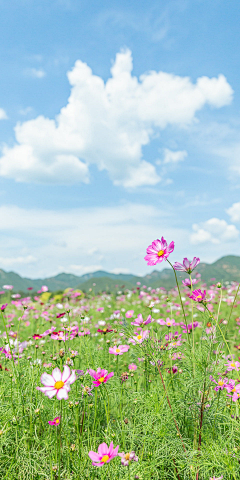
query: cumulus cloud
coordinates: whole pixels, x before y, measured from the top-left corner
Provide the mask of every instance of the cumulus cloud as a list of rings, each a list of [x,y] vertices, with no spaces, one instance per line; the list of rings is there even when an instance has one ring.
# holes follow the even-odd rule
[[[191,234],[190,240],[192,244],[201,244],[209,242],[216,245],[225,242],[225,243],[232,242],[237,240],[239,236],[239,232],[235,226],[236,225],[229,225],[225,220],[221,220],[217,218],[212,218],[207,221],[201,224],[193,224],[192,228],[193,228],[194,233]]]
[[[0,108],[0,120],[3,120],[8,119],[7,115],[4,109]]]
[[[230,217],[231,221],[234,222],[239,222],[240,220],[240,202],[236,202],[238,203],[235,203],[228,209],[226,211]]]
[[[93,164],[100,170],[106,170],[114,184],[132,188],[143,185],[156,185],[160,180],[154,166],[143,158],[142,150],[160,130],[170,125],[181,127],[192,123],[196,113],[207,104],[217,108],[230,104],[233,92],[225,77],[221,74],[216,78],[201,77],[194,83],[188,78],[162,72],[149,71],[138,78],[132,75],[132,53],[127,49],[117,54],[111,69],[111,77],[104,83],[103,79],[95,75],[86,63],[77,60],[72,70],[68,74],[71,91],[67,104],[53,120],[43,116],[17,124],[15,128],[16,144],[12,147],[4,146],[0,163],[0,176],[23,182],[55,183],[66,184],[89,181],[89,166]],[[37,69],[34,74],[40,78],[43,71]],[[173,154],[170,161],[177,161]]]

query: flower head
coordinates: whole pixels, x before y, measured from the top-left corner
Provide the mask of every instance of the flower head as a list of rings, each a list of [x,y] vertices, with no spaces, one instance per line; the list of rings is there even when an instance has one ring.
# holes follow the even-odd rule
[[[128,366],[130,373],[132,370],[132,372],[137,370],[137,365],[136,365],[133,363],[129,364]]]
[[[124,452],[118,454],[121,458],[121,464],[124,466],[128,466],[130,461],[138,461],[138,457],[136,456],[134,451],[132,451],[130,452],[125,454]]]
[[[176,324],[174,319],[170,319],[168,316],[166,319],[166,321],[163,319],[158,319],[157,322],[159,325],[165,325],[170,328],[172,326],[176,325]]]
[[[105,334],[113,332],[113,330],[109,328],[104,328],[102,329],[98,329],[97,332],[98,332],[105,335]]]
[[[191,286],[199,282],[198,281],[196,278],[192,279],[192,283],[191,280],[188,278],[186,278],[186,279],[182,281],[183,285],[187,287],[191,288]]]
[[[128,318],[131,318],[134,314],[134,310],[128,310],[125,315],[127,319]]]
[[[133,338],[131,338],[130,337],[129,342],[133,343],[133,345],[140,344],[147,338],[148,338],[149,334],[149,330],[144,331],[140,328],[138,328],[139,332],[134,332],[136,336],[133,336]]]
[[[61,421],[61,417],[59,416],[60,417],[55,417],[53,421],[49,421],[47,422],[51,425],[59,425]]]
[[[8,305],[7,302],[5,305],[4,303],[1,307],[1,310],[3,313]]]
[[[109,463],[112,459],[118,455],[118,453],[119,445],[117,445],[114,450],[113,443],[112,441],[109,447],[108,447],[106,443],[103,443],[99,445],[98,449],[98,453],[91,451],[89,451],[89,456],[92,461],[92,465],[99,467],[103,466],[105,463]]]
[[[93,396],[93,394],[91,392],[93,388],[94,387],[90,388],[89,386],[84,386],[82,383],[81,385],[83,389],[82,392],[82,397],[88,395]]]
[[[197,289],[193,291],[191,295],[189,295],[189,299],[190,298],[199,303],[205,303],[206,301],[206,291],[205,289],[202,293],[201,289]]]
[[[152,266],[162,262],[164,260],[166,261],[170,253],[172,253],[174,249],[174,243],[173,241],[168,245],[163,236],[160,241],[159,239],[158,239],[152,242],[152,243],[147,249],[147,254],[144,258],[147,262],[148,265]]]
[[[75,370],[70,371],[70,369],[66,364],[62,373],[58,367],[53,370],[51,375],[45,372],[42,374],[40,379],[42,384],[45,386],[41,387],[37,387],[37,389],[43,392],[47,396],[52,399],[56,394],[57,399],[60,400],[64,399],[67,400],[68,398],[68,393],[70,390],[70,384],[75,383],[76,377]]]
[[[96,371],[92,369],[88,369],[88,373],[94,378],[93,384],[95,387],[99,387],[102,383],[106,383],[110,378],[114,376],[114,372],[112,372],[108,374],[108,371],[104,369],[98,368],[97,371]]]
[[[114,348],[110,347],[109,349],[109,353],[111,354],[118,355],[124,355],[122,354],[128,351],[130,347],[127,345],[119,345],[117,346],[112,347]]]
[[[233,360],[229,360],[227,364],[224,365],[227,366],[227,369],[225,370],[230,371],[234,370],[238,371],[240,366],[240,362],[236,361],[235,363]]]
[[[186,257],[183,260],[183,264],[179,263],[180,262],[175,262],[173,266],[174,270],[179,271],[185,272],[189,274],[195,269],[200,262],[200,259],[196,257],[193,258],[192,262],[190,262]]]
[[[138,314],[137,318],[132,322],[131,321],[131,325],[139,326],[143,325],[147,325],[147,324],[151,323],[151,316],[150,314],[144,322],[144,320],[142,316],[142,314]]]

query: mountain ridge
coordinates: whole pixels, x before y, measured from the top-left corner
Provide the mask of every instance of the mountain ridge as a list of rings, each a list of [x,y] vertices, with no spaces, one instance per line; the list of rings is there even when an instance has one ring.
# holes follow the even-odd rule
[[[20,291],[26,293],[31,286],[34,291],[40,290],[41,286],[45,285],[52,291],[64,290],[68,287],[76,289],[77,288],[86,291],[93,287],[92,283],[95,283],[94,289],[96,292],[106,290],[115,291],[118,287],[121,291],[121,287],[130,288],[136,287],[137,282],[153,288],[160,286],[167,288],[172,288],[175,284],[175,279],[174,272],[169,267],[162,270],[154,270],[150,273],[143,276],[139,276],[132,274],[116,274],[102,270],[85,274],[81,276],[63,272],[54,276],[41,279],[31,279],[26,277],[22,277],[13,271],[9,272],[0,269],[0,285],[9,284],[14,285],[14,292]],[[211,264],[205,263],[200,263],[194,272],[201,273],[203,281],[210,285],[212,278],[216,278],[216,281],[224,282],[229,281],[236,281],[240,282],[240,256],[228,255],[221,258]],[[182,272],[178,272],[178,277],[180,282],[187,276]]]

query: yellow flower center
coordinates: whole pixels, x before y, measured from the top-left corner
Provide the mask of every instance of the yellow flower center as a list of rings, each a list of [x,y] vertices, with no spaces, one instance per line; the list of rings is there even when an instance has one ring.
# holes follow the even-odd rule
[[[200,299],[203,297],[200,295],[199,295],[195,298]]]
[[[59,419],[56,419],[56,424],[59,424]]]
[[[138,335],[137,338],[138,340],[142,339],[142,335]]]
[[[167,326],[171,326],[171,322],[169,321],[166,322]]]
[[[104,377],[101,377],[101,379],[100,377],[98,381],[101,383],[105,382],[104,381]]]
[[[120,351],[120,349],[118,347],[116,350],[116,353],[119,353]]]
[[[234,387],[231,392],[234,392],[232,393],[236,392],[236,388]]]
[[[235,363],[231,363],[230,365],[231,367],[235,367]]]
[[[224,383],[221,379],[219,382],[218,380],[218,385],[220,386],[224,385]]]
[[[160,257],[164,255],[164,250],[159,250],[161,251],[158,251],[157,255]]]
[[[103,332],[106,332],[108,330],[105,328],[104,327]]]
[[[128,460],[129,460],[130,456],[130,453],[126,453],[125,455],[125,459]]]
[[[54,386],[54,388],[58,390],[62,388],[64,386],[64,382],[62,381],[57,381]]]
[[[101,462],[105,463],[109,460],[109,456],[108,455],[104,455],[101,460]]]

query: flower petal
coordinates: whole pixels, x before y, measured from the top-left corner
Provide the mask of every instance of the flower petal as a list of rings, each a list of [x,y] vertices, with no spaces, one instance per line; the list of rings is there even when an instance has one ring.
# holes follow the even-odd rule
[[[45,372],[41,375],[40,379],[41,383],[45,386],[47,386],[54,387],[55,383],[55,381],[52,375],[48,374]]]
[[[61,379],[64,383],[68,380],[71,374],[71,371],[68,365],[64,365],[64,368]]]
[[[58,400],[62,400],[63,399],[67,400],[68,398],[68,392],[66,388],[64,387],[62,388],[57,391],[57,395],[56,395]]]
[[[56,382],[61,381],[62,377],[62,374],[59,368],[57,367],[52,371],[52,375],[55,381]]]

